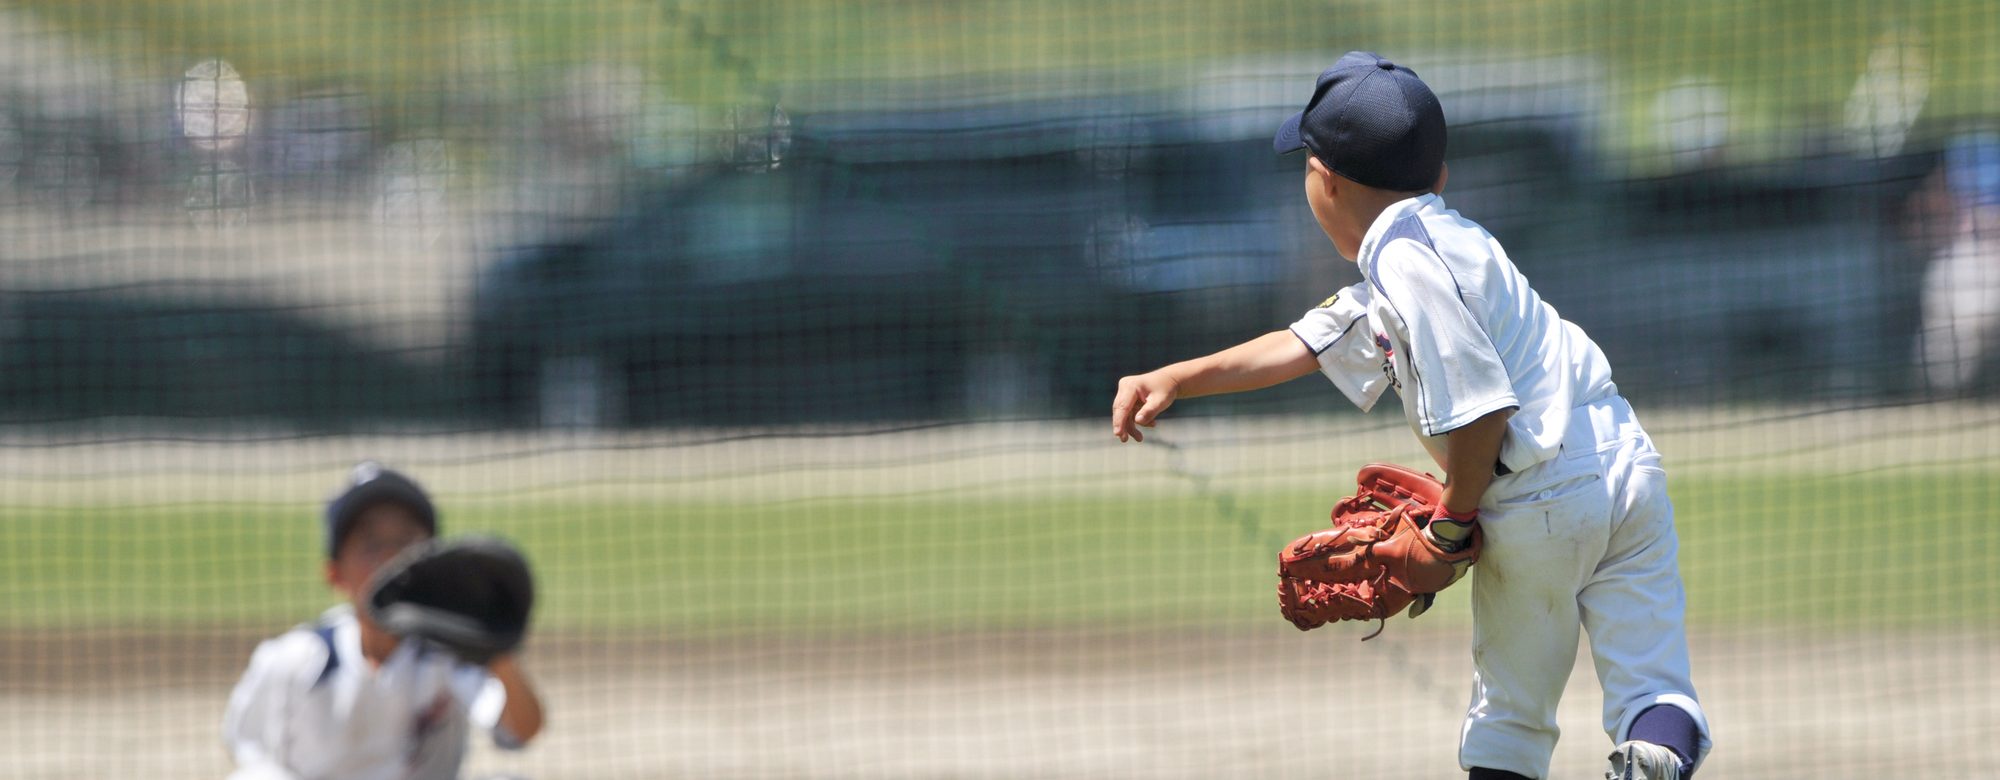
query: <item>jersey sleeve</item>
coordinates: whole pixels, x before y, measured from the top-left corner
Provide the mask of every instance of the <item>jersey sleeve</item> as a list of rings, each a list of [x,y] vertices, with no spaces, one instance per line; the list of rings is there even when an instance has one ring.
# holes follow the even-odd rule
[[[1369,288],[1363,283],[1345,288],[1305,314],[1290,326],[1290,330],[1315,355],[1322,373],[1352,402],[1363,411],[1370,410],[1389,384],[1388,377],[1382,372],[1380,350],[1369,336],[1368,314]]]
[[[480,730],[490,735],[497,747],[507,750],[519,750],[526,744],[499,722],[507,700],[504,684],[482,668],[467,666],[461,668],[453,683],[454,693],[467,703],[467,711],[470,722]]]
[[[289,778],[293,776],[284,766],[285,730],[289,727],[288,704],[298,683],[298,669],[325,665],[324,645],[302,641],[293,634],[262,642],[253,654],[247,669],[230,696],[223,720],[223,740],[239,767],[231,778]]]
[[[1496,411],[1520,406],[1507,371],[1489,334],[1475,317],[1449,268],[1431,248],[1413,240],[1398,240],[1382,248],[1373,274],[1380,293],[1405,326],[1406,361],[1410,376],[1403,379],[1417,402],[1419,424],[1425,436],[1440,436]]]

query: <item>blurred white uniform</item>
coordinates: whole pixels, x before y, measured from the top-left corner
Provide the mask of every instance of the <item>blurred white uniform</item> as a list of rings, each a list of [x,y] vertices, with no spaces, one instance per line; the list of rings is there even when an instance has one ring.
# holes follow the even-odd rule
[[[1966,389],[1977,379],[1979,370],[2000,345],[2000,134],[1984,131],[1963,134],[1946,143],[1941,172],[1955,209],[1956,236],[1927,269],[1922,295],[1923,321],[1918,343],[1924,376],[1931,387],[1950,393]]]
[[[1709,731],[1690,680],[1672,514],[1659,455],[1611,380],[1609,364],[1593,341],[1539,298],[1490,234],[1447,208],[1439,195],[1424,195],[1391,205],[1364,235],[1358,262],[1365,281],[1347,288],[1293,324],[1292,330],[1317,356],[1323,373],[1365,412],[1390,387],[1396,388],[1410,426],[1435,459],[1443,463],[1444,435],[1495,411],[1513,408],[1500,453],[1501,469],[1479,506],[1487,545],[1473,577],[1474,690],[1461,738],[1460,763],[1545,778],[1558,734],[1555,709],[1573,664],[1579,628],[1587,629],[1605,697],[1604,727],[1614,743],[1622,742],[1634,718],[1657,703],[1687,710],[1702,730],[1701,756],[1708,754]]]
[[[238,764],[235,780],[275,778],[362,780],[446,780],[457,777],[471,723],[475,722],[506,749],[520,744],[496,724],[505,699],[504,688],[485,671],[421,642],[403,641],[379,668],[371,668],[360,648],[360,628],[348,605],[328,609],[318,624],[304,625],[260,644],[230,699],[223,727],[224,739]]]
[[[1980,226],[2000,224],[2000,208],[1974,205],[1954,241],[1927,270],[1922,295],[1923,329],[1920,336],[1920,354],[1926,379],[1932,387],[1946,391],[1964,390],[1975,379],[1979,369],[2000,343],[2000,230],[1989,233]]]

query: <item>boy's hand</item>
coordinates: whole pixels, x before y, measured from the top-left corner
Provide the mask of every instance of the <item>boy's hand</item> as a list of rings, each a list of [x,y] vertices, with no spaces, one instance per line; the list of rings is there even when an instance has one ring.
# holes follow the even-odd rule
[[[1112,408],[1113,434],[1122,442],[1129,440],[1144,441],[1139,427],[1153,427],[1159,414],[1173,403],[1179,392],[1179,382],[1164,371],[1160,370],[1141,375],[1124,377],[1120,380]]]
[[[1144,439],[1139,427],[1153,427],[1159,414],[1184,395],[1190,398],[1260,389],[1309,374],[1318,369],[1317,356],[1289,330],[1279,330],[1210,355],[1176,363],[1145,374],[1123,377],[1119,383],[1112,410],[1113,434],[1121,441]]]

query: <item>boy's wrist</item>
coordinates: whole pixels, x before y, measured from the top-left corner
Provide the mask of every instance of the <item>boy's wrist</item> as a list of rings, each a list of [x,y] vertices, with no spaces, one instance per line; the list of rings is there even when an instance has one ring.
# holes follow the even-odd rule
[[[1434,516],[1449,516],[1455,519],[1469,520],[1476,518],[1479,506],[1489,480],[1481,480],[1477,478],[1457,478],[1449,474],[1445,486],[1434,511]]]
[[[516,676],[520,673],[520,669],[516,657],[512,652],[494,657],[485,665],[488,672],[498,678],[506,678]]]
[[[1435,510],[1433,514],[1433,519],[1445,519],[1463,523],[1475,521],[1478,517],[1478,511],[1476,506],[1468,510],[1456,511],[1441,503]]]

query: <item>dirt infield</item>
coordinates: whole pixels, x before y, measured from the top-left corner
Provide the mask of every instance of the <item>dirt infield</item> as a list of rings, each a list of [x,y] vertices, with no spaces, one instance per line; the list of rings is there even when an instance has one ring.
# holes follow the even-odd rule
[[[533,778],[794,777],[1024,778],[1033,777],[1448,777],[1454,775],[1454,729],[1465,695],[1464,633],[1397,623],[1380,639],[1361,645],[1354,630],[1299,635],[1282,625],[1159,633],[1046,632],[859,638],[757,637],[690,642],[647,636],[541,638],[527,660],[545,688],[552,724],[542,740],[522,754],[477,750],[468,777],[501,772]],[[1704,777],[1971,778],[1990,772],[1982,748],[2000,728],[2000,674],[1990,666],[1997,632],[1816,634],[1773,629],[1696,632],[1697,679],[1719,729],[1719,748]],[[0,636],[0,775],[23,778],[220,777],[230,770],[216,730],[227,692],[256,638],[237,631],[201,633],[98,632]],[[1607,743],[1597,724],[1598,695],[1584,654],[1564,707],[1554,778],[1595,778]]]

